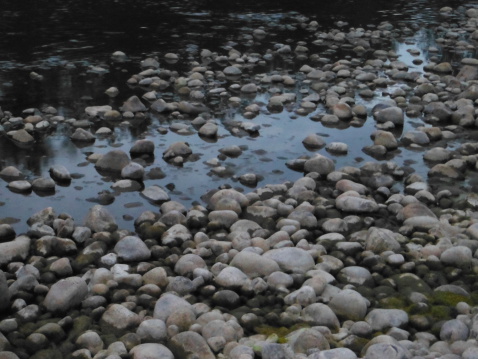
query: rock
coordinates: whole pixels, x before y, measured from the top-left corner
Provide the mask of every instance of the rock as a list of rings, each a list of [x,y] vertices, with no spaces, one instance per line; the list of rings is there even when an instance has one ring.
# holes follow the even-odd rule
[[[398,143],[395,137],[391,132],[385,131],[379,131],[381,130],[374,132],[374,145],[383,146],[389,151],[397,149],[398,145]]]
[[[0,243],[0,266],[4,266],[14,261],[24,261],[28,257],[30,250],[31,239],[28,237],[23,235],[17,237],[12,241],[4,243]]]
[[[174,358],[189,359],[215,359],[215,357],[206,341],[202,336],[195,332],[191,331],[186,331],[181,333],[177,334],[171,338],[168,344],[169,348],[172,352],[174,354]]]
[[[80,348],[88,349],[88,351],[93,355],[95,355],[104,348],[104,344],[98,333],[97,333],[93,331],[87,331],[79,336],[76,341],[76,345]]]
[[[199,135],[202,136],[211,138],[215,138],[219,129],[219,128],[215,123],[211,122],[206,122],[198,131]]]
[[[77,128],[74,133],[69,138],[73,141],[91,143],[89,142],[94,142],[97,138],[90,132],[81,128]]]
[[[165,342],[167,338],[167,330],[165,322],[159,319],[149,319],[142,321],[137,330],[136,333],[139,336],[143,343],[148,342]]]
[[[68,170],[64,166],[60,165],[55,165],[49,169],[50,177],[51,175],[52,179],[58,182],[63,183],[67,183],[71,181],[71,176]]]
[[[406,312],[402,310],[396,309],[374,309],[369,312],[365,318],[365,321],[370,324],[373,330],[383,332],[387,329],[396,327],[399,328],[405,326],[408,322],[408,316]]]
[[[152,185],[152,186],[145,188],[141,193],[145,198],[154,203],[158,203],[165,202],[170,200],[170,198],[168,194],[164,189],[159,186],[155,185]]]
[[[118,241],[114,248],[114,252],[119,256],[117,257],[121,259],[126,262],[138,262],[147,260],[151,257],[151,252],[144,242],[138,237],[134,236],[127,236]]]
[[[7,282],[7,279],[4,272],[0,269],[0,314],[4,314],[10,307],[10,295]]]
[[[453,69],[450,63],[446,62],[443,62],[438,64],[433,67],[433,71],[439,73],[452,73],[453,71]]]
[[[189,311],[194,314],[193,308],[191,304],[185,300],[171,293],[166,293],[159,298],[155,305],[154,310],[153,316],[155,319],[159,319],[166,322],[168,318],[172,313],[180,311]]]
[[[14,143],[22,147],[28,147],[34,144],[35,140],[33,136],[28,133],[25,129],[19,129],[21,130],[11,131],[6,134],[12,139]]]
[[[194,270],[198,268],[206,269],[208,268],[203,258],[195,254],[191,253],[184,255],[177,261],[175,266],[174,271],[181,276],[185,276],[192,277]]]
[[[248,281],[248,276],[239,269],[235,267],[229,267],[222,269],[215,279],[216,284],[225,288],[230,289],[236,289],[241,287]]]
[[[121,169],[121,177],[127,179],[141,181],[143,180],[145,173],[144,167],[138,163],[134,162],[131,162]]]
[[[319,149],[325,146],[326,144],[325,140],[320,136],[316,134],[313,134],[309,135],[302,141],[303,145],[307,148],[314,149]]]
[[[357,286],[364,285],[368,287],[373,287],[374,283],[372,276],[368,269],[362,267],[356,266],[350,266],[345,268],[341,269],[337,275],[337,279],[342,283],[351,284]]]
[[[379,208],[377,203],[374,200],[360,197],[358,193],[354,191],[347,191],[336,198],[336,208],[345,212],[358,213],[372,213],[378,211]]]
[[[444,341],[448,341],[452,343],[458,341],[464,341],[468,339],[469,329],[467,325],[462,321],[457,319],[453,319],[445,322],[442,326],[440,330],[440,339]]]
[[[384,343],[378,343],[372,345],[368,347],[364,356],[364,359],[381,359],[385,358],[390,359],[411,359],[412,357],[409,351],[398,344]]]
[[[50,178],[45,178],[41,177],[32,181],[32,188],[34,191],[41,192],[53,192],[55,189],[55,182]]]
[[[317,353],[313,353],[312,355],[307,358],[312,359],[357,359],[357,355],[351,350],[347,348],[333,348],[335,349],[323,350]]]
[[[130,159],[128,155],[124,151],[120,150],[112,150],[101,156],[95,164],[95,168],[99,171],[110,172],[120,172],[124,167],[130,163]]]
[[[31,183],[27,181],[11,181],[7,186],[11,191],[16,192],[21,192],[19,193],[27,192],[31,191],[32,187]]]
[[[183,113],[193,116],[198,115],[209,112],[209,108],[203,104],[201,103],[193,103],[185,101],[181,101],[178,105],[178,110]]]
[[[219,152],[226,156],[231,157],[233,158],[238,157],[242,154],[242,150],[239,146],[233,145],[231,146],[224,147],[220,149],[219,148]]]
[[[273,260],[260,255],[253,252],[246,251],[242,251],[234,256],[233,260],[231,261],[230,265],[239,268],[243,272],[250,278],[260,277],[264,277],[269,275],[272,273],[280,270],[279,266],[276,261]]]
[[[338,120],[347,120],[353,117],[352,108],[351,110],[350,106],[345,103],[339,103],[332,106],[332,113],[340,119]]]
[[[118,335],[124,334],[127,330],[131,330],[138,326],[141,320],[139,315],[133,312],[124,306],[119,304],[111,304],[106,310],[101,317],[100,321],[100,325],[104,331],[109,331],[115,333]]]
[[[131,359],[175,359],[175,357],[171,351],[165,346],[161,344],[153,343],[146,343],[135,346],[130,352]]]
[[[304,273],[313,268],[315,264],[314,260],[310,254],[306,251],[302,249],[298,248],[280,248],[267,251],[263,256],[265,258],[274,260],[279,266],[283,271],[291,272],[296,273]]]
[[[424,132],[420,131],[409,131],[403,135],[401,139],[401,142],[406,146],[408,146],[414,144],[422,146],[427,146],[430,142],[430,140],[428,136]]]
[[[82,278],[76,277],[68,277],[70,278],[62,279],[53,285],[48,292],[43,303],[48,311],[56,313],[65,313],[79,305],[86,297],[88,293],[88,287],[86,283]]]
[[[445,104],[441,102],[431,102],[424,107],[424,113],[429,116],[432,116],[439,120],[439,121],[444,122],[450,120],[452,113],[451,109]]]
[[[0,242],[7,242],[12,240],[16,237],[16,233],[14,229],[11,225],[7,224],[0,224]]]
[[[111,87],[106,90],[105,89],[105,94],[111,98],[112,98],[116,97],[119,93],[119,90],[115,87]]]
[[[99,117],[103,116],[104,113],[112,110],[112,107],[108,105],[105,105],[101,106],[94,106],[86,107],[85,109],[85,113],[90,117]]]
[[[163,154],[163,158],[166,162],[167,161],[174,159],[174,158],[179,156],[185,158],[186,158],[193,153],[188,143],[184,142],[176,142],[171,145],[168,148]]]
[[[337,316],[342,318],[356,321],[364,319],[367,312],[368,305],[366,300],[357,292],[349,289],[345,289],[334,295],[331,299],[328,305],[333,311]]]
[[[316,172],[323,176],[327,176],[327,175],[335,170],[335,165],[333,161],[329,158],[319,154],[316,154],[315,156],[305,162],[304,167],[304,171],[307,173],[312,172]]]
[[[467,247],[463,246],[456,246],[447,249],[442,252],[440,256],[440,261],[444,264],[449,266],[460,267],[468,267],[471,263],[473,255],[471,249]]]
[[[326,304],[320,303],[312,303],[304,308],[301,313],[302,319],[308,324],[312,326],[325,326],[329,328],[334,331],[340,329],[340,323],[337,317],[333,311]]]
[[[153,155],[154,157],[154,150],[155,146],[153,141],[144,139],[140,139],[142,140],[137,140],[133,145],[130,150],[130,156],[135,157],[143,155]]]
[[[25,178],[24,174],[14,166],[7,166],[0,171],[0,177],[5,180],[9,182],[11,181],[22,180]]]
[[[263,346],[261,352],[261,359],[294,359],[294,354],[288,345],[283,344],[271,343],[266,342]]]
[[[384,123],[389,122],[389,121],[395,125],[402,126],[404,123],[404,115],[403,110],[399,107],[392,106],[390,107],[383,108],[377,111],[374,111],[373,115],[375,120],[380,123]]]
[[[303,307],[311,304],[316,302],[317,298],[314,290],[311,286],[303,285],[302,287],[291,293],[287,295],[284,299],[284,303],[288,305],[292,305],[297,304]]]
[[[245,195],[233,189],[224,189],[220,190],[212,195],[209,201],[209,206],[213,210],[226,210],[233,209],[234,207],[231,208],[229,202],[235,203],[239,208],[239,210],[249,205],[249,201]]]
[[[365,242],[365,249],[373,252],[378,254],[388,250],[396,252],[401,249],[400,243],[396,240],[397,235],[393,232],[384,228],[372,227],[369,228]]]
[[[223,73],[227,76],[239,76],[243,73],[242,72],[238,67],[234,66],[227,66],[223,71]]]
[[[122,107],[119,109],[123,112],[133,112],[131,113],[139,112],[143,112],[148,111],[146,107],[137,96],[132,96],[124,102]]]
[[[94,232],[102,232],[104,231],[111,232],[115,231],[118,227],[114,218],[109,212],[106,208],[100,205],[96,205],[90,209],[87,215],[85,222],[85,226],[89,228]]]

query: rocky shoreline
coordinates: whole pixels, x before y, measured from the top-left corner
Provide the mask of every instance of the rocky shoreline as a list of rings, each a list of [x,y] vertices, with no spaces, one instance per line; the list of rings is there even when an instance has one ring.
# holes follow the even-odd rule
[[[478,196],[465,185],[477,170],[478,146],[471,135],[478,125],[478,8],[455,10],[443,7],[440,14],[451,22],[435,27],[437,48],[426,48],[430,60],[424,64],[419,49],[410,49],[414,65],[424,68],[415,72],[389,48],[391,38],[405,37],[413,31],[384,22],[372,30],[349,28],[344,23],[327,32],[317,31],[318,23],[304,17],[294,26],[311,35],[313,42],[279,43],[261,53],[238,51],[231,46],[224,55],[202,49],[199,60],[189,61],[186,74],[160,66],[181,62],[179,54],[168,53],[161,59],[147,57],[140,63],[141,71],[128,79],[128,86],[144,94],[131,96],[118,108],[108,105],[88,106],[78,119],[65,119],[52,107],[25,110],[20,118],[0,109],[0,131],[21,148],[27,148],[59,128],[68,128],[70,140],[81,147],[111,135],[115,127],[128,128],[153,116],[165,116],[174,120],[169,127],[157,127],[160,136],[172,132],[216,142],[224,128],[236,137],[258,137],[263,128],[255,119],[260,115],[290,111],[296,116],[306,116],[328,128],[362,127],[366,121],[374,121],[375,128],[362,151],[376,160],[336,169],[335,158],[350,152],[346,142],[329,142],[317,133],[304,134],[301,145],[314,153],[287,161],[288,168],[305,174],[301,179],[257,187],[262,173],[231,174],[224,161],[241,156],[245,148],[235,144],[221,147],[217,156],[204,162],[214,176],[231,179],[253,190],[247,191],[226,184],[203,195],[203,203],[188,207],[170,197],[174,187],[145,184],[144,179],[163,179],[162,169],[150,167],[158,147],[148,136],[133,143],[128,152],[117,149],[87,155],[99,174],[113,179],[112,192],[100,194],[84,222],[73,213],[57,213],[52,206],[27,216],[28,232],[17,234],[12,224],[0,224],[0,359],[29,358],[233,359],[478,358],[478,200]],[[45,177],[30,179],[13,165],[2,168],[0,175],[11,192],[48,194],[75,181],[75,177],[66,166],[55,165]],[[160,210],[147,210],[134,220],[134,231],[119,228],[110,202],[125,192],[135,192]],[[195,148],[184,140],[170,144],[161,154],[163,162],[180,167],[199,159]],[[431,168],[423,177],[410,165],[400,165],[392,160],[404,150],[417,152]],[[266,28],[258,28],[240,39],[246,44],[260,43],[269,35]],[[459,65],[439,60],[439,50],[474,55],[460,58]],[[218,122],[217,115],[226,111],[240,111],[244,119]],[[301,64],[296,73],[281,73],[277,67],[293,60]],[[328,54],[354,53],[336,61],[318,55],[321,51]],[[111,56],[114,63],[129,61],[120,50]],[[100,75],[109,69],[97,65],[88,70]],[[118,88],[110,87],[105,92],[111,98],[118,96]],[[43,81],[40,73],[30,73],[32,81]],[[416,118],[420,124],[412,128],[406,122]],[[265,102],[254,100],[258,94],[264,94]],[[274,66],[273,72],[262,72],[269,66]]]

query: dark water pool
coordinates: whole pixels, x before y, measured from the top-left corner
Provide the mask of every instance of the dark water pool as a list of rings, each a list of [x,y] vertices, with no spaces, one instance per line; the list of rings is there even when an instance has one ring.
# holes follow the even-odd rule
[[[61,116],[80,118],[86,106],[110,104],[117,109],[128,96],[145,93],[126,86],[126,80],[139,70],[139,61],[147,56],[163,55],[168,52],[178,53],[182,59],[179,64],[166,65],[179,71],[203,49],[221,52],[233,47],[243,51],[249,49],[246,35],[262,25],[271,36],[265,46],[279,42],[294,43],[309,35],[296,26],[298,18],[306,16],[311,20],[317,20],[321,29],[333,28],[339,20],[346,26],[373,28],[385,20],[410,27],[412,31],[407,43],[402,40],[394,41],[394,49],[403,61],[419,72],[422,67],[412,64],[408,51],[411,46],[427,48],[433,44],[434,37],[426,28],[445,20],[437,14],[440,7],[449,6],[459,10],[470,1],[309,1],[243,1],[239,2],[107,0],[97,1],[26,1],[4,0],[0,12],[0,107],[18,116],[27,108],[55,107]],[[25,221],[31,214],[52,205],[58,213],[67,212],[81,223],[92,202],[88,200],[104,190],[111,190],[113,179],[102,177],[86,159],[90,153],[104,153],[115,147],[128,151],[134,141],[140,138],[154,139],[156,146],[156,158],[145,168],[160,167],[166,176],[159,180],[146,180],[144,185],[169,185],[171,197],[188,205],[198,201],[205,192],[226,183],[247,190],[231,177],[225,178],[212,175],[206,161],[217,156],[221,147],[237,144],[245,150],[239,158],[224,160],[223,165],[235,176],[253,171],[264,178],[258,185],[295,180],[303,175],[286,168],[285,161],[311,154],[300,143],[308,133],[320,133],[329,142],[338,141],[348,143],[348,156],[332,156],[324,150],[317,151],[332,157],[338,167],[358,164],[373,159],[362,152],[362,147],[371,143],[370,134],[374,129],[373,119],[368,118],[363,126],[340,129],[327,128],[305,116],[296,116],[292,110],[278,114],[261,114],[253,120],[261,126],[259,137],[233,137],[225,126],[220,126],[218,142],[207,142],[195,134],[185,136],[169,131],[161,136],[157,130],[161,127],[167,127],[177,120],[155,116],[133,128],[113,127],[114,138],[98,139],[92,146],[78,147],[69,140],[72,129],[65,125],[60,126],[29,150],[19,149],[4,137],[0,139],[0,167],[15,165],[31,179],[48,175],[48,169],[55,164],[65,165],[75,177],[68,187],[58,186],[54,195],[44,196],[34,193],[23,195],[9,192],[4,181],[0,186],[0,221],[13,223],[18,233],[27,229]],[[109,208],[123,228],[133,229],[132,220],[146,209],[158,209],[135,192],[118,194]],[[196,161],[177,167],[167,164],[160,156],[170,144],[177,141],[187,141],[199,156]],[[392,159],[401,164],[422,156],[401,148]],[[217,114],[218,124],[242,117],[236,109]],[[115,65],[109,59],[115,50],[125,51],[130,61]],[[99,65],[109,69],[106,75],[88,74],[89,66]],[[120,94],[114,101],[103,94],[109,86],[119,87]],[[423,124],[420,119],[407,119],[403,132]],[[34,82],[29,75],[32,70],[45,76],[42,82]],[[429,169],[420,161],[415,170],[423,176]],[[301,64],[279,64],[293,73]],[[262,93],[250,101],[267,102],[266,94]],[[357,99],[370,108],[380,97],[371,101]],[[271,65],[260,70],[267,73],[277,70]],[[427,53],[421,55],[426,62]]]

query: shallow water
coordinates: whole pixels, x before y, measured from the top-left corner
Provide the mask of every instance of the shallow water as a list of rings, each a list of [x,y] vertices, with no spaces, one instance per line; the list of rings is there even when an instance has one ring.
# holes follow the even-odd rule
[[[225,53],[231,45],[242,51],[248,48],[248,35],[257,27],[264,26],[270,35],[268,46],[280,42],[295,42],[310,34],[290,27],[300,15],[318,21],[322,30],[331,27],[338,21],[371,29],[383,20],[399,21],[413,29],[409,38],[394,40],[393,46],[402,61],[415,71],[422,71],[422,65],[413,65],[412,60],[419,58],[427,62],[427,48],[434,45],[434,36],[426,28],[443,20],[438,15],[438,9],[446,5],[456,8],[470,1],[361,1],[338,1],[319,4],[310,1],[261,3],[249,1],[236,5],[225,6],[217,2],[201,1],[195,2],[114,0],[94,1],[22,1],[6,0],[0,17],[0,106],[18,117],[24,109],[54,106],[62,116],[80,118],[86,106],[110,104],[116,109],[132,94],[142,95],[144,91],[127,87],[125,83],[130,75],[139,71],[139,61],[145,57],[173,52],[178,53],[183,62],[188,62],[204,48]],[[155,115],[140,125],[130,128],[114,127],[114,139],[97,139],[94,145],[79,148],[68,139],[72,129],[63,124],[29,150],[18,149],[5,138],[0,138],[0,168],[13,164],[25,173],[29,179],[48,175],[48,169],[55,164],[65,165],[75,177],[68,187],[57,186],[55,195],[42,196],[35,193],[24,195],[9,192],[4,181],[0,188],[0,221],[13,223],[18,233],[27,230],[26,217],[48,206],[53,206],[58,213],[67,212],[80,223],[93,203],[87,199],[95,197],[100,191],[111,190],[112,179],[100,175],[86,159],[90,153],[106,153],[114,147],[128,152],[133,142],[141,137],[151,139],[156,143],[155,160],[145,168],[160,167],[167,177],[159,180],[145,180],[144,185],[173,185],[171,197],[190,206],[209,190],[227,184],[249,191],[232,178],[222,178],[210,173],[210,167],[204,162],[219,155],[218,149],[231,145],[239,145],[245,150],[240,157],[226,159],[223,163],[235,176],[251,172],[263,176],[258,186],[300,178],[303,174],[287,169],[285,161],[312,154],[300,143],[309,133],[320,133],[328,143],[338,141],[348,143],[350,153],[346,156],[329,155],[325,149],[318,151],[334,159],[337,168],[347,165],[355,166],[374,159],[362,152],[362,147],[373,144],[370,135],[376,127],[370,115],[361,127],[329,128],[309,118],[315,113],[323,113],[321,106],[309,116],[297,116],[292,108],[277,114],[260,114],[253,121],[261,126],[259,137],[233,137],[225,126],[220,126],[218,142],[206,142],[196,134],[185,136],[170,131],[163,135],[158,133],[158,127],[169,127],[173,120]],[[133,230],[132,220],[145,210],[159,209],[135,192],[118,194],[109,208],[122,228]],[[187,141],[199,158],[180,167],[169,165],[161,159],[163,151],[175,141]],[[402,165],[415,161],[414,170],[425,177],[428,169],[418,153],[400,147],[393,160]],[[218,123],[243,119],[238,109],[231,108],[215,115]],[[265,73],[280,70],[295,74],[301,63],[285,63],[259,69]],[[113,64],[109,56],[116,50],[124,51],[131,61],[123,64]],[[109,68],[109,73],[102,75],[87,73],[91,65],[101,65]],[[111,85],[121,89],[118,98],[111,100],[103,93]],[[423,124],[422,120],[406,118],[403,132]],[[267,103],[267,93],[259,93],[256,98],[242,101],[242,107],[254,101]],[[34,82],[28,77],[31,70],[40,73],[46,78],[41,82]],[[356,98],[370,108],[381,99],[378,89],[377,95],[372,101]],[[170,65],[161,63],[162,67],[181,70],[182,64]],[[411,56],[406,50],[420,48],[420,56]],[[434,54],[446,58],[449,54]],[[331,52],[326,56],[340,56]]]

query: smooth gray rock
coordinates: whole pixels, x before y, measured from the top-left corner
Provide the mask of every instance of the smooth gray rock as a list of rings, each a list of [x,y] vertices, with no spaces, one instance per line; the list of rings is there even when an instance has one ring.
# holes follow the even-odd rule
[[[373,252],[378,254],[388,250],[393,251],[398,251],[401,247],[399,242],[397,241],[395,233],[387,229],[374,227],[369,228],[365,242],[365,249]]]
[[[73,134],[70,137],[71,140],[81,142],[94,142],[96,139],[95,135],[88,131],[82,128],[77,128]]]
[[[242,287],[248,280],[248,276],[243,272],[239,269],[235,267],[227,267],[222,269],[220,273],[216,276],[215,280],[216,284],[228,289],[233,289]]]
[[[384,343],[378,343],[372,345],[368,347],[364,357],[364,359],[385,359],[383,358],[392,359],[411,359],[412,357],[411,353],[400,345],[396,344]]]
[[[4,266],[14,261],[24,261],[28,257],[30,250],[31,240],[29,237],[22,235],[9,242],[0,243],[0,266]]]
[[[373,113],[374,118],[377,122],[382,123],[388,122],[389,121],[396,125],[401,126],[404,124],[404,114],[402,109],[398,107],[394,106],[390,106],[392,107],[387,107]]]
[[[130,150],[130,154],[132,157],[139,156],[144,154],[149,155],[154,155],[154,150],[155,146],[153,141],[145,139],[140,139],[142,140],[137,140],[133,145]]]
[[[177,311],[184,310],[191,311],[193,314],[194,312],[192,305],[188,302],[182,298],[175,295],[171,293],[166,293],[159,298],[155,305],[153,316],[155,319],[159,319],[166,322],[169,316],[173,313]]]
[[[458,267],[469,266],[472,260],[473,254],[470,248],[463,246],[456,246],[447,249],[443,251],[440,257],[441,262],[446,265]]]
[[[378,211],[379,208],[377,203],[372,199],[362,198],[357,192],[353,191],[348,191],[336,197],[336,205],[337,209],[350,213],[372,213]]]
[[[130,310],[124,306],[119,304],[111,304],[106,310],[103,314],[100,320],[100,326],[104,328],[104,330],[113,332],[119,335],[124,334],[128,330],[135,328],[140,324],[141,320],[140,316]]]
[[[122,178],[140,181],[144,180],[143,179],[145,174],[145,170],[143,166],[135,162],[132,162],[123,167],[121,171],[121,176]]]
[[[67,168],[61,165],[55,165],[49,169],[50,176],[51,176],[53,180],[63,183],[71,181],[71,177],[70,173]]]
[[[215,356],[211,350],[205,339],[199,334],[195,332],[191,331],[185,331],[174,336],[168,341],[168,346],[174,355],[174,358],[189,359],[215,359]]]
[[[316,154],[315,156],[306,161],[304,165],[304,169],[306,173],[312,172],[316,172],[323,176],[327,175],[335,170],[335,165],[333,161],[329,158],[320,154]]]
[[[364,297],[357,292],[349,289],[341,291],[333,296],[328,304],[328,305],[338,317],[342,317],[342,318],[356,321],[361,320],[365,317],[367,310],[368,304]]]
[[[467,325],[460,320],[456,319],[451,319],[453,320],[446,321],[443,325],[440,330],[440,339],[445,341],[449,341],[451,343],[458,341],[464,341],[468,339],[469,329]]]
[[[10,241],[14,239],[16,235],[16,233],[14,229],[11,225],[7,224],[0,224],[0,242],[5,242]]]
[[[70,278],[63,279],[54,284],[50,289],[44,300],[43,304],[47,309],[49,311],[56,313],[65,313],[77,306],[85,299],[88,293],[88,287],[85,281],[79,277],[68,277]]]
[[[179,156],[185,158],[192,154],[192,150],[187,142],[176,142],[172,144],[171,144],[166,151],[164,151],[163,155],[163,159],[167,161]]]
[[[309,356],[308,355],[308,359],[357,359],[357,355],[351,350],[347,348],[333,348],[335,349],[324,350],[314,353]]]
[[[145,198],[154,203],[156,203],[165,202],[170,200],[170,196],[168,194],[164,189],[159,186],[155,185],[153,185],[144,189],[141,193]]]
[[[165,346],[161,344],[153,343],[143,343],[132,348],[129,354],[134,359],[175,359],[175,357],[171,351]]]
[[[195,254],[190,253],[185,255],[181,256],[174,267],[174,271],[181,276],[186,276],[191,277],[194,270],[198,268],[207,269],[207,265],[203,258]]]
[[[165,342],[167,338],[167,330],[165,322],[159,319],[149,319],[142,321],[137,330],[136,333],[141,339],[143,343],[148,342]]]
[[[267,343],[263,345],[261,352],[261,358],[264,359],[292,359],[294,358],[294,354],[290,347],[285,344]]]
[[[274,260],[279,266],[283,270],[289,272],[295,272],[304,273],[313,268],[315,264],[314,260],[310,253],[304,250],[299,248],[290,247],[288,248],[282,248],[270,250],[265,253],[263,257]]]
[[[86,349],[93,355],[95,355],[104,348],[104,344],[98,333],[94,331],[87,331],[79,336],[76,341],[76,345],[80,348],[82,348]]]
[[[32,188],[34,191],[43,192],[47,192],[54,191],[56,186],[54,181],[52,180],[54,179],[41,177],[32,181]]]
[[[100,232],[104,231],[111,232],[115,231],[118,227],[114,218],[106,208],[100,205],[96,205],[90,209],[87,215],[85,222],[85,226],[89,228],[94,232]]]
[[[137,96],[132,96],[124,102],[122,107],[120,109],[121,111],[126,112],[134,112],[132,113],[139,112],[143,112],[147,111],[147,108],[141,101]]]
[[[23,173],[15,167],[13,166],[7,166],[0,171],[0,177],[8,181],[21,180],[25,177]]]
[[[260,255],[256,253],[248,251],[241,251],[240,253],[236,254],[230,264],[232,266],[239,268],[243,272],[250,278],[260,277],[264,277],[269,275],[272,273],[280,270],[278,263],[274,260]]]
[[[399,328],[405,326],[409,321],[408,315],[405,311],[397,309],[374,309],[369,312],[365,318],[365,321],[370,324],[373,330],[378,331],[384,331],[387,329],[395,327]]]
[[[118,255],[118,259],[119,258],[126,262],[134,262],[145,261],[149,259],[151,255],[151,253],[149,249],[143,241],[139,237],[133,236],[127,236],[118,241],[114,248],[114,252]]]
[[[124,167],[130,163],[130,159],[128,155],[124,151],[120,150],[112,150],[101,156],[95,164],[95,168],[99,171],[110,172],[120,172]]]
[[[307,323],[312,326],[325,326],[329,328],[334,331],[340,329],[340,323],[337,317],[333,311],[326,304],[320,303],[312,303],[304,308],[301,313],[302,317],[305,321]]]

